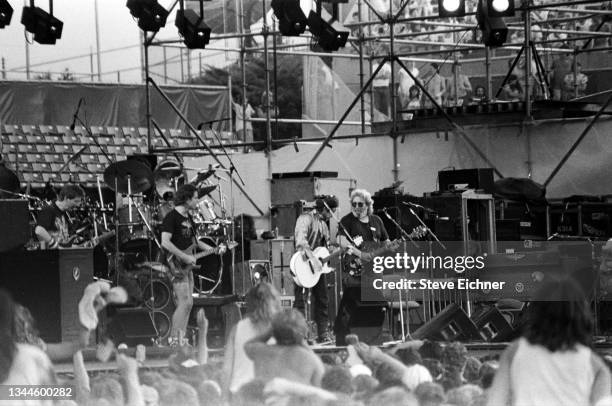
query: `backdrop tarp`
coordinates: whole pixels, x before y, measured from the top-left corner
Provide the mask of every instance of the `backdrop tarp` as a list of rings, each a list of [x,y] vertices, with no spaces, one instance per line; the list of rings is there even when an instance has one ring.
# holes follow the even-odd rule
[[[84,103],[80,110],[79,117],[91,126],[127,126],[142,127],[146,126],[146,110],[145,89],[144,85],[112,85],[56,82],[28,82],[0,81],[0,122],[5,124],[70,125],[79,99],[83,97]],[[203,121],[214,120],[229,116],[228,109],[228,90],[222,87],[167,87],[161,87],[167,95],[187,117],[194,126]],[[179,118],[153,87],[151,90],[151,108],[152,116],[162,128],[186,128]]]
[[[524,131],[519,127],[485,127],[466,130],[469,136],[481,149],[505,177],[529,177],[529,167],[527,161],[531,160],[531,174],[534,181],[543,183],[589,122],[582,120],[577,122],[546,124],[528,127]],[[399,178],[406,193],[416,195],[437,190],[437,172],[443,169],[453,168],[460,169],[488,166],[461,137],[451,133],[407,134],[404,144],[398,143]],[[547,198],[558,198],[576,194],[599,195],[612,194],[612,184],[609,180],[612,169],[612,139],[608,136],[612,131],[612,120],[604,119],[596,124],[548,187]],[[361,139],[356,147],[354,141],[332,141],[333,148],[326,148],[311,170],[337,171],[340,178],[353,178],[357,180],[357,186],[366,188],[372,192],[391,185],[393,181],[392,140],[388,137]],[[262,210],[268,211],[270,199],[266,157],[263,153],[233,155],[236,167],[245,180],[245,188]],[[319,146],[299,144],[299,153],[291,145],[272,152],[272,172],[297,172],[302,171]],[[255,210],[238,191],[234,189],[236,213],[246,213],[257,215]],[[208,157],[187,159],[187,166],[204,167],[213,162]],[[229,183],[222,182],[224,193],[229,194]],[[338,191],[339,198],[347,198],[343,191]],[[531,159],[529,155],[528,141],[531,146]]]

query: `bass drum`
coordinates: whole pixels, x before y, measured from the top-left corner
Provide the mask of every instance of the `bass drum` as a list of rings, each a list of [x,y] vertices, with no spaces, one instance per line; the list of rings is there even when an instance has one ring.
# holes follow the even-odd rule
[[[132,205],[132,221],[133,225],[120,225],[119,230],[120,252],[126,253],[126,262],[125,266],[130,269],[136,265],[148,261],[152,261],[158,258],[158,248],[149,232],[145,223],[141,217],[137,208]],[[128,207],[123,207],[118,210],[118,215],[120,224],[129,223],[130,212]],[[151,211],[150,207],[146,205],[140,205],[139,207],[149,225],[153,227]]]
[[[222,281],[223,267],[223,260],[222,256],[215,254],[211,254],[202,258],[197,261],[198,269],[194,269],[194,283],[196,291],[202,294],[206,294],[213,293],[220,285]],[[202,236],[197,239],[211,247],[217,247],[217,244],[215,240],[207,236]]]

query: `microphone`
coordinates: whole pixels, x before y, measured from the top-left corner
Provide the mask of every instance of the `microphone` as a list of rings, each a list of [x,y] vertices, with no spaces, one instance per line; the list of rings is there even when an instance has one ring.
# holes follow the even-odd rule
[[[216,120],[207,121],[199,123],[197,127],[197,130],[201,130],[202,129],[204,125],[211,124],[218,122],[221,122],[230,120],[232,118],[227,117],[225,118],[224,118]]]
[[[71,131],[74,131],[78,114],[81,106],[83,102],[83,98],[80,98],[78,102],[78,104],[75,113],[74,113],[72,122],[69,128],[70,128]]]
[[[402,202],[402,204],[414,207],[429,212],[434,212],[436,211],[431,209],[415,203],[409,202]]]

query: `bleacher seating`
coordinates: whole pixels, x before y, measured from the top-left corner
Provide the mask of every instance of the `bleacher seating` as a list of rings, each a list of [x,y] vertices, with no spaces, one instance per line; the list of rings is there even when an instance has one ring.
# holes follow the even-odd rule
[[[29,182],[32,187],[43,187],[45,182],[50,181],[60,184],[71,181],[81,182],[87,186],[95,186],[98,177],[102,178],[108,163],[104,151],[114,160],[124,160],[131,155],[148,153],[147,127],[91,127],[92,135],[101,147],[98,147],[85,128],[78,126],[72,131],[68,126],[36,125],[27,124],[19,125],[4,124],[1,128],[1,152],[8,165],[18,176],[23,185]],[[192,133],[175,129],[163,130],[165,136],[172,147],[194,147],[200,144]],[[167,148],[165,141],[153,131],[151,141],[152,149]],[[209,129],[200,133],[209,146],[217,143]],[[223,133],[218,135],[224,144],[236,141],[232,133]],[[182,151],[181,155],[202,155],[201,151]],[[74,154],[80,151],[84,146],[88,146],[78,157],[73,158]],[[72,157],[73,159],[60,174],[59,171]],[[168,154],[162,154],[160,160],[166,159]]]

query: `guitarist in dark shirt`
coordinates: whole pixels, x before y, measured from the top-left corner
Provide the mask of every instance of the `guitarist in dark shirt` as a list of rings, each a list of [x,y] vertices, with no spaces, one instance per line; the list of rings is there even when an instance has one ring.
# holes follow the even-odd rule
[[[61,247],[69,247],[76,236],[72,231],[73,224],[68,212],[82,204],[85,193],[79,185],[67,184],[59,192],[58,199],[50,205],[43,208],[37,218],[37,224],[35,228],[35,233],[40,243],[42,249],[53,249]]]
[[[338,232],[339,245],[348,252],[343,261],[351,264],[343,268],[343,295],[339,306],[338,313],[334,326],[334,331],[336,335],[336,345],[346,345],[345,336],[351,332],[348,323],[351,316],[357,309],[361,302],[360,265],[362,261],[368,262],[373,260],[372,255],[364,250],[364,243],[371,242],[381,242],[386,244],[390,251],[394,249],[393,244],[390,243],[387,231],[380,217],[373,214],[373,201],[370,193],[363,189],[357,189],[352,192],[350,197],[351,205],[351,212],[343,217],[340,221],[340,226]],[[347,238],[347,232],[350,238]]]
[[[162,228],[162,246],[166,251],[166,255],[172,255],[184,265],[183,269],[178,269],[173,276],[173,287],[176,299],[176,309],[172,317],[172,324],[170,342],[177,342],[180,332],[185,333],[187,326],[190,312],[193,305],[192,293],[194,288],[194,279],[191,270],[196,264],[195,252],[197,248],[204,250],[210,250],[215,249],[198,240],[195,231],[195,227],[189,211],[197,209],[197,190],[195,186],[188,184],[180,187],[174,197],[174,209],[167,214],[163,221]],[[222,246],[217,253],[222,254],[226,250]]]

